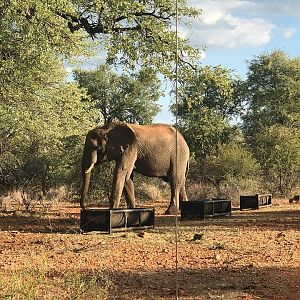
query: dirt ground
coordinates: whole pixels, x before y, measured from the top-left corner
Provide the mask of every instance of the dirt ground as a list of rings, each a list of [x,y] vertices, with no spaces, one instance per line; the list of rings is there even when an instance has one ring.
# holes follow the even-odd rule
[[[231,216],[197,221],[178,221],[178,230],[176,239],[175,218],[161,215],[162,208],[158,209],[154,229],[145,231],[121,232],[110,234],[96,232],[81,234],[79,230],[80,209],[77,205],[66,203],[29,213],[11,210],[0,211],[0,289],[6,288],[6,292],[0,293],[1,299],[95,299],[176,299],[176,295],[181,299],[257,299],[296,300],[300,298],[300,205],[286,202],[257,210],[241,211],[234,209]],[[80,274],[81,278],[95,278],[94,283],[103,288],[104,293],[101,297],[94,286],[85,284],[84,290],[82,281],[64,281],[64,288],[59,289],[60,280],[67,274]],[[41,284],[35,276],[28,289],[28,270],[41,270],[45,270]],[[82,290],[74,296],[69,296],[79,285]],[[25,289],[31,290],[31,296],[25,293]],[[176,268],[176,248],[178,256],[178,263]],[[16,288],[17,282],[21,282]]]

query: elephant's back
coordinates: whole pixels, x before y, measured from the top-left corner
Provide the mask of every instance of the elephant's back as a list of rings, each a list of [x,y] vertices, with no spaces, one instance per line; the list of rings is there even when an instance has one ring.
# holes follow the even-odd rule
[[[131,124],[131,126],[134,131],[136,136],[137,142],[144,151],[154,153],[161,153],[162,156],[167,155],[174,155],[176,148],[176,136],[177,138],[178,154],[184,158],[189,159],[189,148],[186,142],[183,137],[178,130],[176,134],[176,129],[170,125],[164,124],[157,124],[145,125]]]
[[[176,129],[173,127],[167,124],[159,123],[155,124],[144,125],[134,124],[130,124],[130,127],[135,131],[137,135],[144,135],[148,133],[148,134],[163,133],[164,135],[168,134],[169,135],[176,132]]]
[[[159,124],[142,125],[134,124],[130,124],[130,126],[134,131],[136,135],[137,138],[141,138],[145,137],[154,136],[160,137],[164,139],[168,138],[173,139],[176,137],[176,129],[173,127],[169,125],[161,123],[162,124],[158,123]],[[179,139],[184,141],[185,142],[183,137],[179,131],[177,131],[177,135]]]
[[[155,124],[145,125],[131,124],[130,127],[134,130],[137,140],[146,140],[146,141],[150,139],[150,141],[154,140],[157,142],[160,140],[164,140],[165,142],[170,141],[175,141],[176,133],[176,129],[173,127],[169,125],[165,124]],[[179,139],[183,139],[182,135],[178,132],[177,132]]]

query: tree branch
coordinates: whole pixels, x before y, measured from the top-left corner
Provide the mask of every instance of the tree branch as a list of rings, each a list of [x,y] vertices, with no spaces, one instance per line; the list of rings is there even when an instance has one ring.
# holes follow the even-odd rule
[[[131,26],[115,26],[120,22],[128,19],[128,16],[120,16],[116,18],[110,27],[106,27],[101,21],[101,13],[99,13],[97,21],[89,21],[93,19],[91,15],[83,17],[84,13],[82,13],[80,17],[77,17],[68,13],[56,12],[58,16],[59,16],[66,20],[69,28],[72,33],[81,29],[85,29],[86,32],[93,37],[98,33],[102,33],[105,34],[113,32],[119,33],[129,31],[137,31],[141,29],[141,25],[139,24]],[[169,20],[176,15],[172,13],[167,14],[167,12],[162,10],[163,11],[157,12],[155,9],[151,12],[144,11],[133,13],[132,12],[132,16],[137,17],[135,18],[152,17],[164,21]],[[136,19],[136,23],[138,23]]]

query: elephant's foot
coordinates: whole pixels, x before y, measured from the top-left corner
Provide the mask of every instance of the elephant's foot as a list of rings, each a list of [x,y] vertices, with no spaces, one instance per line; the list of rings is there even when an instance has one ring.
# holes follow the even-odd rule
[[[176,215],[180,214],[179,210],[177,209],[175,205],[170,205],[166,211],[165,210],[165,215]]]

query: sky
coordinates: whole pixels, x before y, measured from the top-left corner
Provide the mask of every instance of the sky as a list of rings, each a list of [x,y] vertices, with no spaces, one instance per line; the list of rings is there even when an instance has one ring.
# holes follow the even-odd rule
[[[243,78],[246,78],[247,68],[247,61],[252,60],[256,56],[266,52],[271,52],[279,49],[284,51],[291,57],[300,56],[300,0],[188,0],[189,5],[203,10],[200,20],[194,21],[190,29],[179,26],[179,34],[188,38],[193,46],[201,48],[206,47],[200,64],[215,66],[219,64],[232,70]],[[166,96],[159,99],[159,104],[162,105],[162,110],[155,118],[154,122],[174,123],[174,118],[169,111],[169,104],[172,100],[166,91]]]

